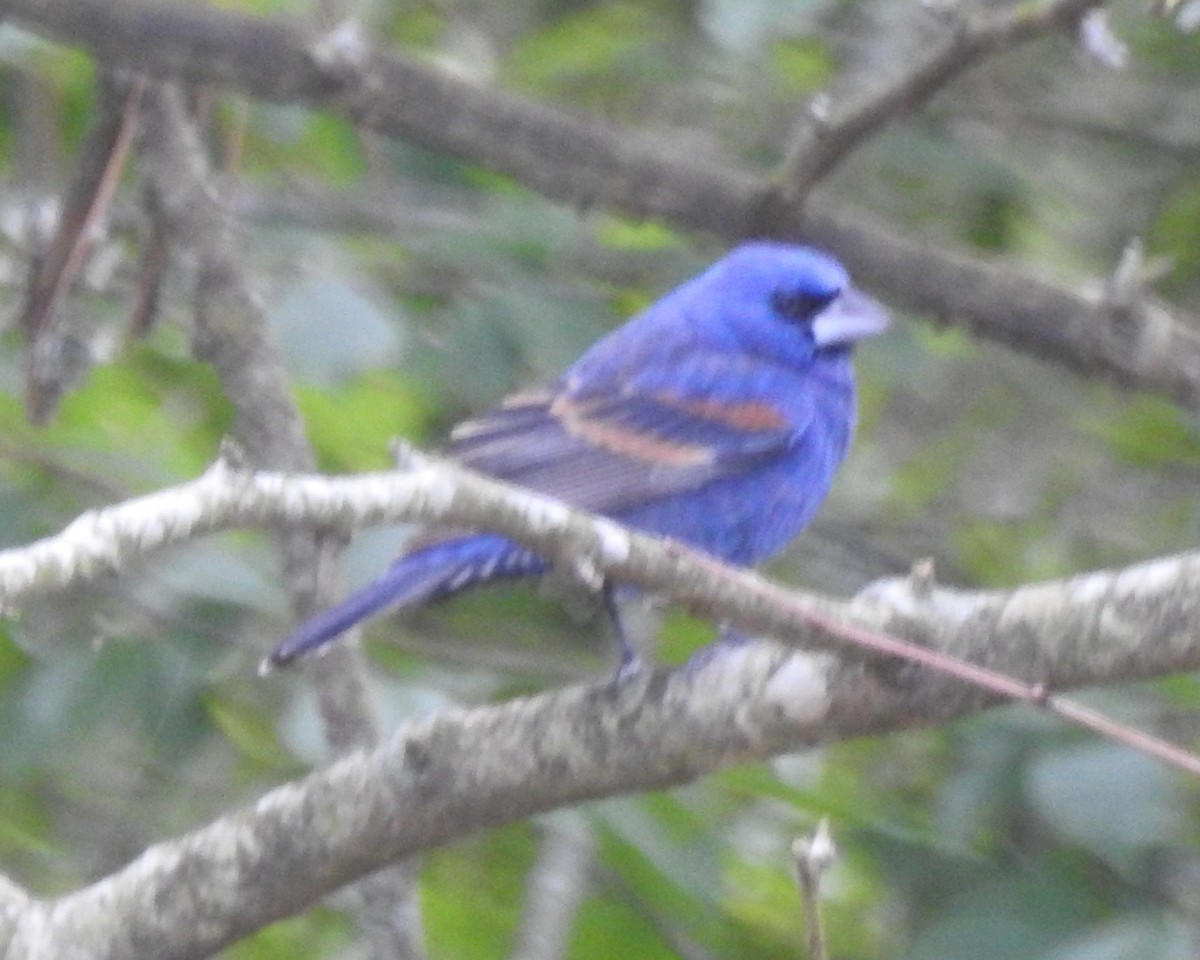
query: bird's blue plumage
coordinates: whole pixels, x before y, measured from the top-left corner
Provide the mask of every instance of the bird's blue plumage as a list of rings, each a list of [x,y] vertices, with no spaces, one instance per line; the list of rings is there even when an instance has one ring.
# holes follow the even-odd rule
[[[807,525],[826,494],[852,437],[856,404],[850,347],[887,325],[883,309],[851,286],[846,272],[834,258],[806,247],[761,242],[744,244],[594,345],[548,389],[517,396],[453,431],[446,453],[468,467],[613,518],[642,531],[674,538],[736,565],[752,565],[776,553]],[[280,665],[322,645],[361,620],[385,609],[429,602],[483,581],[545,573],[547,563],[530,551],[494,534],[428,536],[397,559],[379,579],[304,625],[273,652],[269,661]]]

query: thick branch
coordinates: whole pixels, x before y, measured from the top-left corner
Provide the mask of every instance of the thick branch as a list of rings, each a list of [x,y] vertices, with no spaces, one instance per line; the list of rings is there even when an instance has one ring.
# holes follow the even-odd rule
[[[717,766],[785,749],[814,736],[807,722],[822,715],[826,700],[820,675],[804,657],[756,644],[736,652],[726,663],[626,687],[617,697],[608,686],[579,687],[472,711],[449,710],[406,728],[381,750],[354,754],[306,780],[271,791],[253,805],[182,838],[153,847],[124,870],[71,896],[30,906],[21,916],[7,958],[84,955],[94,960],[152,956],[161,960],[202,957],[273,920],[297,911],[325,893],[383,865],[479,829],[517,820],[555,807],[635,789],[657,789],[688,781]]]
[[[549,198],[584,208],[600,205],[640,217],[660,218],[679,228],[707,231],[731,241],[753,234],[797,235],[835,250],[861,278],[893,304],[967,326],[979,334],[1079,372],[1158,392],[1189,406],[1200,406],[1200,336],[1159,307],[1118,312],[1026,273],[957,254],[852,220],[813,201],[801,212],[783,198],[786,187],[734,168],[667,154],[637,135],[488,89],[399,56],[379,53],[341,33],[310,37],[291,23],[200,7],[97,0],[7,0],[12,17],[51,37],[82,46],[104,61],[131,65],[154,74],[224,85],[261,99],[337,109],[363,125],[504,172]],[[1076,5],[1062,0],[1043,9],[1073,11]]]

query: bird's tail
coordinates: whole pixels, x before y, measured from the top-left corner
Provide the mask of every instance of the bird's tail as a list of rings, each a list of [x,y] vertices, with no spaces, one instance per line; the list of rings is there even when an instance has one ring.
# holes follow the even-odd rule
[[[482,581],[535,574],[545,570],[545,562],[531,552],[495,535],[471,535],[438,541],[401,556],[379,577],[332,608],[309,620],[270,653],[262,666],[267,669],[288,664],[298,657],[321,647],[357,623],[386,609],[409,607],[439,599]]]

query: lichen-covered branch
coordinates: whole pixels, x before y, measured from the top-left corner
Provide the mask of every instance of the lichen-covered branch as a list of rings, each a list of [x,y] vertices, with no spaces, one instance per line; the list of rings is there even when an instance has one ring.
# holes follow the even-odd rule
[[[811,736],[825,706],[820,677],[804,656],[754,644],[709,667],[671,676],[656,674],[615,694],[608,684],[579,687],[475,710],[448,710],[406,727],[381,749],[351,755],[305,780],[278,788],[249,806],[183,837],[152,847],[127,867],[92,886],[53,901],[31,903],[19,916],[6,959],[83,956],[93,960],[154,956],[158,960],[203,957],[275,919],[294,913],[329,891],[389,863],[478,830],[593,797],[680,784],[725,763],[766,755]]]

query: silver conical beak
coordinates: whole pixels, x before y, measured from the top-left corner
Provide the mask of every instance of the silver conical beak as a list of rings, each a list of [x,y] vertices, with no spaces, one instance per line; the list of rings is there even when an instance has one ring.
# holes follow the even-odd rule
[[[850,344],[883,331],[890,324],[887,312],[877,301],[852,287],[847,287],[813,322],[813,331],[816,344],[820,347],[827,347]]]

